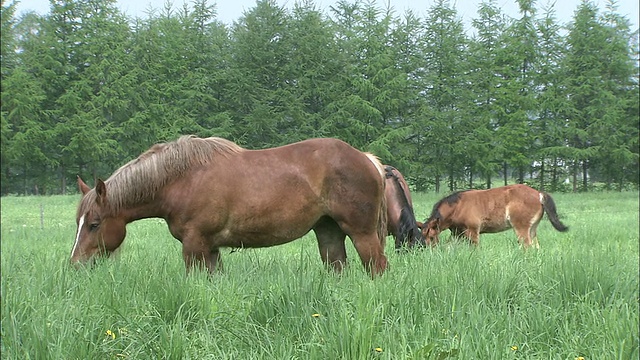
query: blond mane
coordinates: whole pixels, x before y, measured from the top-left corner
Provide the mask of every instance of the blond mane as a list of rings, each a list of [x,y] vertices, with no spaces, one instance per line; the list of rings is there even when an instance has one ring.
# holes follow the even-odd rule
[[[138,157],[119,168],[106,181],[108,202],[112,212],[117,212],[123,208],[153,199],[158,190],[167,184],[180,177],[195,166],[199,166],[211,162],[218,156],[226,156],[240,152],[244,149],[231,141],[218,137],[202,138],[191,135],[186,135],[173,142],[156,144]],[[87,207],[95,201],[96,194],[93,188],[83,199],[78,211],[84,213]]]

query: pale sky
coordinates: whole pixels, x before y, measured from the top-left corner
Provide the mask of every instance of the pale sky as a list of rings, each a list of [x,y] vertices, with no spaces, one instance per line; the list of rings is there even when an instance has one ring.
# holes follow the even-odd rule
[[[241,17],[243,12],[255,7],[256,0],[210,0],[209,4],[216,4],[217,19],[225,23],[230,24]],[[388,3],[395,9],[397,15],[402,15],[406,9],[412,9],[416,15],[424,18],[429,8],[433,6],[436,0],[375,0],[379,7],[385,8]],[[167,0],[118,0],[117,3],[121,10],[129,16],[146,18],[146,10],[152,7],[159,10],[163,8]],[[555,2],[556,19],[563,24],[570,22],[581,0],[537,0],[536,8],[541,12],[544,7]],[[630,21],[632,30],[638,29],[639,19],[639,0],[618,0],[618,13],[627,17]],[[450,0],[456,5],[458,16],[463,18],[466,27],[470,26],[471,19],[476,17],[476,12],[481,0]],[[42,14],[49,13],[49,0],[20,0],[18,6],[17,15],[25,11],[32,10]],[[516,0],[497,0],[497,4],[502,8],[503,13],[514,18],[518,18],[518,8]],[[338,2],[337,0],[316,0],[315,3],[322,12],[329,15],[330,6]],[[597,5],[601,13],[605,11],[606,0],[590,0]],[[278,5],[293,6],[297,0],[277,0]],[[185,0],[168,0],[173,4],[173,8],[179,8],[184,4]],[[5,6],[13,1],[5,0]],[[191,0],[186,0],[189,5]]]

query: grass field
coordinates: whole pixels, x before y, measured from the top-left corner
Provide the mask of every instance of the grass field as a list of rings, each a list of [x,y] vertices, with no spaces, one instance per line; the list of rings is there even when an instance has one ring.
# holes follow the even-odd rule
[[[211,278],[200,272],[186,277],[179,243],[171,237],[162,219],[147,219],[128,225],[128,236],[118,254],[90,269],[73,270],[67,263],[75,235],[75,208],[80,196],[8,197],[1,199],[1,359],[438,359],[639,359],[639,193],[553,194],[562,220],[571,229],[566,233],[556,232],[545,218],[539,228],[540,250],[524,251],[517,246],[513,231],[481,236],[480,247],[474,250],[464,242],[449,241],[447,231],[439,248],[404,254],[395,254],[389,238],[386,250],[391,268],[383,276],[372,281],[364,271],[351,244],[347,245],[351,264],[341,276],[324,270],[312,234],[283,246],[254,250],[224,251],[225,271]],[[439,197],[434,194],[415,194],[415,212],[422,221]]]

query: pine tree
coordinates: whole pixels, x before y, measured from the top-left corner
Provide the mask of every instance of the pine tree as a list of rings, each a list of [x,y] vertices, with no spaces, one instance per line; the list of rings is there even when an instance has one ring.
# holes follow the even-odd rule
[[[327,120],[332,123],[338,137],[361,149],[372,150],[381,155],[389,155],[385,144],[380,144],[374,149],[369,149],[370,144],[377,140],[387,120],[379,101],[387,85],[385,81],[392,77],[394,50],[389,41],[393,16],[393,9],[381,10],[372,2],[364,3],[357,1],[352,4],[340,1],[333,10],[340,50],[343,55],[344,67],[340,83],[335,85],[339,87],[340,94],[338,99],[329,105],[330,116]]]
[[[478,18],[472,21],[476,34],[470,46],[469,64],[472,69],[470,76],[474,94],[473,101],[475,105],[471,112],[477,122],[474,131],[474,137],[480,146],[476,149],[479,155],[476,166],[486,180],[486,188],[492,188],[492,178],[498,171],[504,161],[506,150],[504,146],[495,135],[498,128],[502,110],[496,99],[501,98],[500,85],[500,79],[499,75],[502,71],[499,62],[499,57],[502,50],[502,36],[506,27],[506,19],[494,1],[482,2],[478,9]]]
[[[39,190],[45,191],[50,184],[47,178],[55,162],[47,148],[52,145],[50,125],[46,121],[47,113],[45,105],[46,93],[38,70],[42,68],[36,61],[43,61],[28,50],[43,27],[43,19],[35,13],[26,14],[21,20],[16,22],[12,15],[14,8],[11,6],[2,10],[3,29],[2,60],[2,155],[3,193],[33,193],[39,184]]]
[[[565,39],[560,33],[561,27],[556,20],[554,11],[552,7],[545,10],[545,14],[537,23],[537,28],[540,35],[539,50],[540,62],[534,86],[537,88],[538,117],[533,130],[538,134],[537,139],[538,146],[537,151],[539,164],[539,189],[543,191],[549,182],[551,192],[558,191],[561,177],[565,175],[563,167],[566,149],[565,142],[566,137],[564,133],[565,122],[563,115],[566,111],[567,102],[563,96],[562,82],[563,77],[559,67],[564,55]]]
[[[234,126],[233,137],[243,144],[246,144],[253,148],[263,148],[287,143],[286,135],[279,130],[286,126],[288,107],[292,100],[291,86],[295,86],[287,76],[287,64],[292,55],[287,30],[289,15],[285,9],[272,0],[257,1],[256,6],[248,11],[235,23],[231,33],[233,58],[231,65],[233,82],[229,84],[229,90],[233,95],[232,101]]]
[[[325,119],[331,115],[327,112],[327,106],[338,98],[338,93],[334,84],[338,82],[343,65],[335,38],[333,25],[329,18],[321,13],[311,1],[307,1],[295,5],[288,23],[286,40],[291,51],[289,60],[284,64],[291,94],[290,102],[287,107],[286,120],[281,131],[288,133],[287,141],[291,142],[308,138],[333,136],[334,131],[331,122]]]
[[[607,190],[611,190],[613,183],[618,184],[618,189],[622,190],[625,180],[630,178],[638,166],[638,101],[638,84],[633,77],[638,75],[638,67],[632,56],[631,40],[633,36],[629,28],[629,21],[618,14],[616,2],[610,0],[600,21],[603,25],[606,39],[602,47],[602,66],[601,72],[602,86],[599,101],[602,108],[601,116],[595,118],[591,131],[598,150],[593,159],[593,175],[598,175],[598,179],[605,182]]]
[[[565,78],[564,85],[568,99],[567,120],[567,137],[569,149],[568,153],[572,168],[573,184],[573,191],[578,191],[578,177],[581,176],[581,191],[588,191],[589,169],[592,161],[596,158],[599,148],[595,125],[605,114],[607,106],[605,102],[608,95],[603,81],[604,53],[602,46],[607,40],[607,33],[604,27],[598,20],[597,9],[594,4],[584,0],[578,7],[573,24],[571,24],[568,36],[568,49],[563,66]]]
[[[532,124],[537,116],[534,82],[538,64],[538,40],[534,22],[535,9],[533,0],[518,0],[521,17],[512,21],[501,35],[502,45],[499,49],[497,58],[499,95],[496,99],[498,112],[496,117],[498,126],[496,130],[496,135],[503,150],[503,163],[504,185],[507,185],[507,164],[517,172],[516,181],[523,184],[525,175],[528,171],[533,160],[533,146],[535,134],[532,130]]]
[[[386,122],[378,142],[388,149],[385,160],[397,168],[417,187],[424,189],[428,175],[424,165],[421,160],[431,138],[425,133],[421,123],[422,115],[421,111],[425,106],[425,98],[420,95],[423,90],[421,79],[425,54],[423,43],[425,33],[422,20],[411,11],[406,11],[402,17],[395,18],[392,26],[391,39],[394,49],[393,53],[395,66],[393,76],[383,94],[390,103]]]
[[[425,58],[423,82],[426,106],[422,121],[429,137],[426,145],[432,150],[422,162],[428,164],[435,177],[435,187],[438,192],[440,188],[440,178],[446,174],[449,179],[449,191],[456,189],[455,180],[463,178],[465,166],[475,165],[476,158],[473,152],[477,150],[474,138],[470,144],[467,133],[472,132],[473,125],[468,116],[470,97],[467,91],[468,83],[466,63],[467,43],[461,19],[457,17],[456,10],[450,6],[448,0],[439,0],[428,12],[426,19],[424,46]]]

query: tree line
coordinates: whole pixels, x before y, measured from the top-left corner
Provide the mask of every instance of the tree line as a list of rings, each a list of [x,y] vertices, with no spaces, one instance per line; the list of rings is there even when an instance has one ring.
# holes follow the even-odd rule
[[[75,191],[75,175],[91,180],[108,177],[115,169],[156,143],[173,140],[183,134],[224,137],[250,149],[272,147],[314,137],[337,137],[399,168],[417,190],[448,191],[473,187],[488,188],[514,181],[553,191],[639,188],[639,114],[638,29],[631,30],[629,20],[617,12],[616,2],[610,0],[603,11],[588,0],[581,2],[569,24],[558,23],[553,7],[540,9],[533,0],[517,0],[520,11],[516,19],[503,14],[496,0],[482,1],[468,31],[448,0],[436,0],[423,18],[410,11],[398,15],[392,8],[378,8],[373,1],[343,0],[323,13],[312,0],[303,0],[288,9],[271,0],[259,0],[230,26],[217,20],[215,4],[200,0],[177,8],[169,4],[143,18],[128,18],[117,8],[115,0],[51,0],[49,14],[28,13],[17,19],[14,5],[2,3],[1,84],[1,194],[54,194]]]

